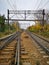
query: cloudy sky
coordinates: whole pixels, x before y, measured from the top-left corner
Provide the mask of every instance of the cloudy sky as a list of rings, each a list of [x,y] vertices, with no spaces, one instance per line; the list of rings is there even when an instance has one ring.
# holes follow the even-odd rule
[[[43,9],[48,9],[49,11],[49,0],[0,0],[0,14],[5,14],[6,18],[7,16],[7,9],[13,10],[11,9],[17,10],[15,9],[20,10],[30,10]],[[27,24],[24,25],[24,24],[23,24],[20,26],[25,28],[25,25],[26,25],[27,28]],[[29,27],[29,24],[31,25],[35,23],[33,21],[32,23],[30,22],[31,23],[27,22],[29,23],[28,25]],[[25,22],[20,22],[22,23],[27,23]]]

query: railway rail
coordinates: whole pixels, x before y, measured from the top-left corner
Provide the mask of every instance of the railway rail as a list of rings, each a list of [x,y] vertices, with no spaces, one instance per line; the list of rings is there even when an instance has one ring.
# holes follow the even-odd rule
[[[9,43],[13,40],[18,36],[18,32],[15,32],[15,33],[8,36],[4,38],[0,38],[0,50],[6,46],[7,44],[8,46],[8,42]]]
[[[44,38],[43,36],[33,33],[33,34],[42,39],[48,42],[49,44],[49,39],[48,38]]]
[[[1,40],[1,42],[4,42],[5,44],[2,45],[3,46],[3,48],[0,47],[1,49],[0,49],[0,65],[37,65],[38,63],[39,65],[49,65],[49,53],[47,49],[48,47],[47,47],[47,44],[49,44],[49,43],[46,41],[46,43],[45,43],[45,40],[42,39],[37,36],[27,31],[25,31],[22,33],[19,32],[19,33],[16,33],[15,34],[7,38],[7,39]],[[5,43],[6,40],[6,43]],[[46,46],[46,49],[45,49]],[[37,42],[35,43],[35,42]],[[38,40],[39,40],[39,41]],[[38,42],[37,41],[38,41]],[[44,47],[44,48],[43,48]]]
[[[36,41],[38,45],[42,47],[47,54],[49,54],[49,41],[36,35],[31,33],[32,32],[28,32],[31,37]]]
[[[15,65],[17,63],[14,61],[17,61],[16,52],[17,54],[17,49],[18,41],[17,41],[19,36],[19,32],[15,33],[3,39],[0,39],[0,65]],[[19,57],[19,56],[18,55],[18,57]],[[16,59],[15,60],[15,58],[16,58]]]
[[[22,56],[21,57],[22,59],[21,60],[22,60],[22,65],[49,65],[49,55],[45,52],[45,50],[43,50],[43,48],[41,47],[41,45],[39,45],[39,43],[37,44],[37,42],[35,42],[35,40],[31,37],[32,35],[30,36],[31,33],[30,33],[28,31],[27,32],[25,31],[24,33],[23,32],[21,38],[22,40],[21,41],[22,46],[24,46],[22,50],[23,50],[22,53],[24,52],[24,55],[22,54]],[[25,52],[24,52],[25,49]],[[25,54],[26,53],[26,54]]]

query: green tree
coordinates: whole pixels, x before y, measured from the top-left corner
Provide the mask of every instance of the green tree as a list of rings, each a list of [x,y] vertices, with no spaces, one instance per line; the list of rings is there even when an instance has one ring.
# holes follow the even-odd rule
[[[3,15],[2,17],[0,14],[0,32],[3,32],[5,29],[5,16]]]

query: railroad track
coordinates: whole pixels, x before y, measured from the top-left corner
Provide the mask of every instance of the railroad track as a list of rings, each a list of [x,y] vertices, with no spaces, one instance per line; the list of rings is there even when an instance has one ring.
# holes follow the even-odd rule
[[[17,48],[18,42],[19,33],[20,32],[16,33],[4,39],[1,39],[0,42],[0,65],[16,65],[17,58],[16,55],[18,48],[17,50],[18,46]]]
[[[22,41],[21,36],[22,35],[19,35],[18,40],[18,42],[17,47],[15,61],[16,59],[15,64],[18,65],[24,65],[28,64],[29,65],[31,64],[30,59],[28,55],[29,54],[26,50],[24,46],[21,41]],[[27,62],[28,63],[26,63],[26,62]]]
[[[8,46],[8,42],[9,43],[13,40],[18,36],[18,32],[16,33],[15,33],[11,35],[4,38],[0,39],[0,50],[6,46],[7,44]]]
[[[22,32],[21,39],[21,50],[22,48],[21,53],[21,59],[22,65],[47,65],[46,60],[42,57],[43,55],[39,52],[41,51],[37,49],[38,46],[38,48],[40,47],[36,44],[38,43],[33,42],[35,41],[31,39],[33,38],[29,37],[31,36],[29,35],[25,32],[23,34]]]
[[[6,39],[0,40],[3,41],[7,41],[3,43],[6,43],[2,45],[0,47],[0,65],[24,65],[24,62],[27,62],[27,64],[30,64],[30,60],[28,56],[28,53],[25,49],[21,42],[20,33],[19,33],[17,37],[17,34],[15,34],[11,36]]]
[[[45,44],[45,43],[39,43],[39,42],[37,42],[38,40],[37,41],[34,38],[38,39],[37,37],[35,37],[37,35],[32,34],[29,32],[26,33],[26,32],[23,32],[22,34],[21,33],[16,34],[14,36],[10,37],[10,39],[7,41],[7,39],[6,39],[7,42],[6,42],[7,45],[3,45],[4,46],[2,49],[0,49],[0,65],[36,65],[36,62],[37,62],[37,64],[39,64],[39,65],[49,65],[49,55],[48,55],[49,53],[47,53],[47,51],[45,51],[45,49],[43,48],[43,45],[44,47],[46,46],[46,48],[48,48]],[[34,42],[34,40],[36,41],[36,43]],[[32,40],[33,38],[34,40]],[[27,34],[27,33],[29,33]],[[8,42],[8,41],[10,41]],[[43,44],[41,45],[41,44]],[[18,36],[17,36],[18,35]],[[45,41],[45,40],[44,40]],[[42,42],[43,42],[43,41]],[[48,43],[47,43],[48,44]],[[45,46],[44,45],[45,45]],[[45,53],[46,52],[46,53]]]
[[[46,40],[36,35],[29,32],[29,35],[36,41],[39,46],[43,48],[44,51],[48,54],[49,54],[49,41]]]
[[[33,34],[42,39],[48,42],[49,44],[49,39],[45,38],[34,33]]]

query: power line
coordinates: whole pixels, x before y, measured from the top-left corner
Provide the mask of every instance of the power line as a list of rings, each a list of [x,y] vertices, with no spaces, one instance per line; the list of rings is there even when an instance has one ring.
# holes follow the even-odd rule
[[[38,9],[42,2],[42,0],[40,0],[40,1],[36,9]]]
[[[13,10],[13,7],[10,2],[11,1],[7,0],[8,3]]]
[[[14,10],[15,8],[17,11],[17,7],[14,5],[15,3],[14,1],[13,7],[12,6],[9,0],[8,0],[8,4],[9,3],[11,8],[13,9],[14,6]],[[10,17],[10,18],[14,16],[15,14],[14,15]],[[23,17],[22,14],[21,17]],[[12,0],[12,2],[13,2],[13,1]],[[16,16],[17,16],[17,15],[16,14]]]
[[[9,0],[7,0],[8,3],[13,10],[14,8],[17,9],[14,7],[17,7],[13,5],[13,7],[11,4]],[[14,15],[9,18],[11,18],[15,15],[14,13]],[[12,2],[13,2],[13,1],[12,0]]]
[[[42,9],[43,8],[49,3],[49,0],[43,5]]]
[[[38,2],[38,0],[36,0],[35,7],[36,7]],[[35,9],[36,9],[36,8],[35,8]]]
[[[14,9],[18,10],[17,9],[17,6],[15,5],[16,1],[15,1],[13,5]],[[21,14],[19,15],[22,17],[23,17]],[[17,15],[16,14],[16,16],[17,16]]]

